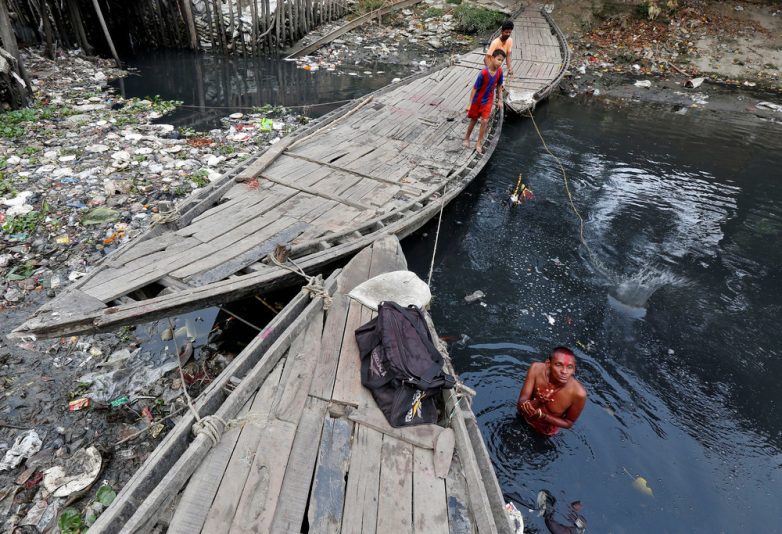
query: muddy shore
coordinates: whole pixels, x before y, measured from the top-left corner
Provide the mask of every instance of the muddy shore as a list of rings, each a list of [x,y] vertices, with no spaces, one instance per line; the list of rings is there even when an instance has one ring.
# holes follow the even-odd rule
[[[187,386],[193,395],[230,360],[237,347],[221,346],[211,327],[197,334],[209,349],[193,360],[184,385],[175,370],[131,394],[100,400],[79,380],[99,364],[122,361],[138,350],[165,352],[168,324],[159,324],[115,333],[48,340],[8,340],[5,335],[45,302],[119,244],[133,238],[180,199],[307,120],[286,109],[265,109],[225,118],[223,129],[206,132],[184,131],[165,124],[165,113],[177,104],[153,99],[120,99],[106,82],[125,73],[111,68],[107,61],[63,52],[54,63],[28,51],[28,69],[35,80],[39,111],[5,123],[0,143],[2,170],[0,256],[0,384],[0,457],[27,431],[34,430],[41,442],[37,452],[16,467],[0,472],[0,521],[4,531],[21,525],[40,530],[50,527],[67,503],[83,512],[95,503],[103,480],[117,492],[171,427],[183,405],[180,391]],[[718,112],[747,112],[762,120],[781,121],[782,65],[782,10],[775,4],[752,2],[679,2],[676,9],[650,18],[633,5],[620,9],[606,2],[554,2],[552,15],[569,37],[573,58],[569,73],[554,98],[577,96],[629,103],[643,101],[686,109],[704,108]],[[370,26],[348,34],[299,64],[303,68],[340,69],[370,57],[427,67],[450,54],[468,50],[483,37],[457,33],[452,24],[452,4],[431,1],[384,19],[383,27]],[[94,445],[104,461],[99,475],[86,491],[58,500],[47,497],[41,472]],[[686,88],[687,80],[704,78],[696,87]],[[171,330],[187,327],[184,319]],[[129,398],[113,407],[111,400]],[[90,397],[90,405],[77,404]]]

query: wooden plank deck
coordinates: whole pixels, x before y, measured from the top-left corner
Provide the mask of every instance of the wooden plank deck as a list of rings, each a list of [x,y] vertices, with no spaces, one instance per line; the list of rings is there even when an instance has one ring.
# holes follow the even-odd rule
[[[506,79],[505,85],[506,91],[505,102],[508,108],[519,114],[523,114],[549,95],[552,90],[558,85],[569,63],[569,52],[564,36],[548,14],[544,10],[541,3],[526,8],[514,21],[512,58],[514,74]],[[463,58],[465,62],[472,64],[482,64],[483,58],[472,53]]]
[[[269,253],[281,244],[290,249],[290,257],[308,273],[320,272],[330,262],[351,255],[384,234],[408,236],[440,211],[441,205],[455,198],[483,167],[498,142],[503,112],[494,113],[482,156],[461,146],[467,123],[463,108],[482,62],[483,50],[474,50],[457,63],[389,87],[326,116],[268,149],[255,161],[242,164],[182,206],[171,217],[105,259],[87,275],[36,312],[34,316],[14,331],[13,336],[50,336],[98,332],[225,302],[302,280],[268,261]],[[517,76],[508,81],[511,103],[520,90],[528,91],[530,80],[543,87],[557,76],[554,31],[544,14],[524,12],[518,19],[514,37],[520,52],[513,57]]]
[[[170,467],[179,478],[163,478],[147,499],[133,500],[125,489],[90,532],[115,532],[120,525],[123,532],[146,532],[158,526],[171,533],[258,532],[365,533],[386,532],[510,532],[510,525],[502,510],[502,496],[479,432],[472,436],[463,422],[472,415],[467,402],[454,406],[451,390],[444,409],[454,415],[442,418],[450,427],[424,425],[403,429],[390,428],[369,392],[360,383],[354,327],[374,316],[372,310],[348,299],[346,293],[360,282],[384,272],[407,268],[398,240],[390,235],[358,253],[337,277],[332,306],[325,312],[316,307],[277,359],[262,358],[257,367],[267,367],[266,379],[241,393],[247,377],[225,402],[235,405],[238,425],[230,425],[219,442],[205,452],[197,436],[182,456],[188,460]],[[170,523],[160,523],[165,503],[176,503]],[[125,508],[130,517],[115,511],[115,507]]]

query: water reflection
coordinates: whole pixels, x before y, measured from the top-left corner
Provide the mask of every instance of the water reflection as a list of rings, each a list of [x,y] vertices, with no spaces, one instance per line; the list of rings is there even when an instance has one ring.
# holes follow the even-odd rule
[[[360,61],[336,71],[319,70],[313,72],[299,68],[294,62],[273,58],[245,58],[210,56],[183,51],[151,53],[130,61],[131,66],[138,69],[141,74],[130,76],[115,83],[124,97],[141,97],[159,95],[163,98],[183,101],[185,105],[165,118],[166,122],[201,130],[219,127],[221,118],[235,112],[248,112],[255,106],[273,105],[292,106],[301,114],[317,117],[335,108],[347,99],[353,99],[389,84],[393,78],[406,76],[419,68],[401,64],[385,64],[368,61]]]
[[[434,318],[441,334],[457,339],[467,334],[472,344],[451,346],[454,361],[464,380],[479,390],[474,405],[507,497],[531,509],[539,490],[548,489],[561,504],[581,499],[592,532],[734,532],[767,530],[782,486],[782,435],[777,378],[782,370],[779,345],[782,336],[775,324],[782,307],[782,186],[774,177],[782,164],[780,125],[762,122],[755,117],[691,111],[681,116],[656,107],[606,107],[586,101],[556,99],[536,112],[548,144],[562,161],[570,178],[575,203],[586,220],[585,237],[600,265],[594,265],[578,238],[578,220],[568,206],[557,161],[544,153],[528,121],[507,121],[497,151],[481,177],[445,212],[433,280]],[[515,401],[529,365],[560,343],[577,348],[578,375],[591,397],[575,428],[545,441],[531,433],[515,413]],[[411,266],[420,273],[428,272],[435,223],[404,243]],[[520,171],[537,198],[521,208],[510,207],[505,200]],[[485,309],[465,303],[463,297],[479,288],[487,294]],[[542,519],[526,513],[530,532],[546,532]],[[632,484],[639,475],[648,481],[653,497],[636,490]]]

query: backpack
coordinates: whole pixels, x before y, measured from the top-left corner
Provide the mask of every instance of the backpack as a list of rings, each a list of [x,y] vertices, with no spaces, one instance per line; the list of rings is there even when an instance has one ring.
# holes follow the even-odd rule
[[[393,428],[438,422],[438,414],[435,400],[436,394],[455,385],[455,378],[443,371],[443,358],[432,342],[423,312],[413,304],[405,308],[394,302],[381,302],[378,306],[378,316],[357,329],[355,333],[361,359],[361,380],[363,385],[370,389],[379,407]]]

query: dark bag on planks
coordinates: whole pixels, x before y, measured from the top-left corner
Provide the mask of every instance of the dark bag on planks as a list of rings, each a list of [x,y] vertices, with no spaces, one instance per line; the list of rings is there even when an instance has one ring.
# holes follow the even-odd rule
[[[357,329],[355,333],[361,359],[361,380],[363,385],[371,390],[374,398],[393,428],[437,422],[438,416],[435,396],[444,389],[453,388],[456,379],[443,371],[443,357],[433,344],[423,313],[418,307],[411,305],[405,308],[394,302],[380,302],[377,317]]]

